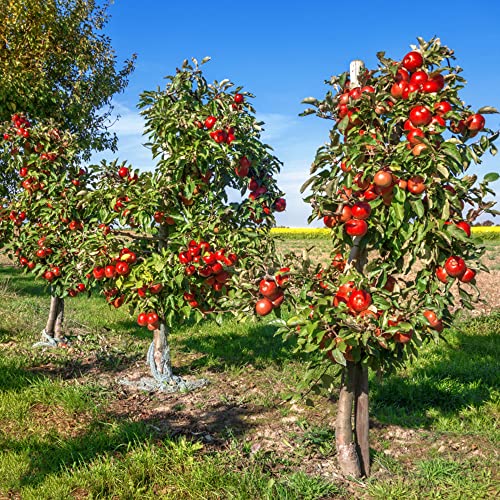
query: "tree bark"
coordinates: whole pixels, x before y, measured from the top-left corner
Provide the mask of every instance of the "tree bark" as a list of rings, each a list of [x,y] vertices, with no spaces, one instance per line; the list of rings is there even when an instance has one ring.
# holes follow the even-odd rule
[[[168,341],[168,331],[165,324],[161,322],[160,329],[154,330],[153,335],[153,343],[154,347],[153,352],[153,358],[155,371],[151,366],[154,378],[157,379],[158,375],[165,381],[172,379],[173,372],[172,371],[170,351],[170,347]]]
[[[63,340],[65,336],[64,336],[63,332],[64,314],[65,304],[63,298],[57,298],[57,314],[54,327],[54,338],[59,341]]]
[[[340,393],[338,404],[338,410],[336,422],[336,446],[339,464],[344,475],[357,478],[361,477],[361,469],[358,456],[356,443],[354,439],[352,418],[353,412],[353,406],[356,394],[355,393],[357,369],[354,363],[348,361],[346,368],[343,369]]]
[[[59,309],[58,298],[52,295],[51,298],[49,313],[45,329],[45,333],[50,337],[54,338],[54,334],[56,321]]]
[[[370,460],[369,437],[369,418],[368,375],[368,368],[360,363],[356,363],[357,377],[356,375],[355,398],[355,432],[357,447],[357,451],[362,475],[366,477],[370,476]]]

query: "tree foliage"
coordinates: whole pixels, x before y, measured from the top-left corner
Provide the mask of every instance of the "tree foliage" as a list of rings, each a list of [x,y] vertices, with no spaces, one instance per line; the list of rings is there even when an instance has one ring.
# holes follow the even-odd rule
[[[299,350],[322,351],[324,357],[342,365],[350,361],[378,368],[397,365],[417,352],[421,343],[441,337],[444,326],[450,325],[457,304],[471,309],[480,296],[473,276],[486,269],[480,261],[483,249],[470,239],[470,227],[463,214],[467,204],[469,208],[465,217],[470,222],[483,212],[493,213],[492,202],[483,201],[491,191],[487,185],[499,177],[491,172],[480,182],[467,172],[488,151],[497,152],[493,142],[499,135],[486,127],[483,115],[497,111],[489,106],[474,112],[459,96],[459,91],[466,83],[450,49],[434,39],[429,42],[421,41],[401,63],[379,53],[379,68],[361,72],[359,87],[353,88],[346,72],[325,82],[330,87],[324,99],[307,98],[304,102],[311,105],[303,114],[315,114],[320,118],[332,120],[329,142],[318,149],[309,178],[302,189],[310,188],[311,193],[306,199],[312,206],[311,220],[321,218],[332,231],[332,264],[323,269],[296,270],[296,281],[304,280],[297,315],[290,319],[284,330],[298,335]]]
[[[108,20],[108,3],[101,4],[95,0],[6,0],[0,4],[0,75],[0,121],[8,121],[13,113],[24,113],[38,120],[53,119],[60,128],[75,135],[79,143],[80,153],[89,156],[91,150],[102,150],[116,147],[116,137],[107,130],[110,114],[112,110],[111,99],[114,94],[123,90],[133,69],[134,57],[124,62],[122,69],[117,68],[116,56],[109,38],[102,32]]]

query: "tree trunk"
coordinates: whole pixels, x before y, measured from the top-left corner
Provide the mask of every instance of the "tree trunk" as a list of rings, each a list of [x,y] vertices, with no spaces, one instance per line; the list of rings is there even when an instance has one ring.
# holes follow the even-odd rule
[[[352,420],[353,410],[353,406],[356,394],[356,384],[357,372],[355,363],[347,361],[347,367],[343,369],[340,393],[338,404],[338,410],[336,422],[336,446],[339,464],[344,475],[357,478],[361,477],[361,471],[356,444],[353,434],[353,424]]]
[[[54,328],[57,315],[57,309],[58,311],[57,303],[57,299],[55,296],[51,296],[51,299],[49,313],[45,329],[45,332],[48,336],[53,337],[54,335]]]
[[[357,362],[356,367],[357,373],[355,391],[355,433],[357,446],[357,450],[361,468],[361,473],[367,478],[370,474],[369,432],[369,408],[368,385],[368,368]]]
[[[64,336],[62,332],[64,317],[64,299],[51,295],[50,309],[45,329],[46,336],[59,340],[63,340]]]
[[[56,341],[60,341],[64,340],[63,328],[65,303],[63,298],[57,298],[57,314],[54,327],[54,337]]]
[[[168,341],[168,331],[165,324],[161,322],[160,329],[154,330],[152,348],[152,354],[149,359],[151,371],[154,378],[160,382],[169,383],[172,379],[173,372],[172,371],[170,351],[170,347]]]
[[[339,464],[344,475],[358,478],[362,476],[368,477],[370,473],[369,432],[368,375],[368,369],[360,363],[348,362],[343,371],[336,423],[336,445]]]

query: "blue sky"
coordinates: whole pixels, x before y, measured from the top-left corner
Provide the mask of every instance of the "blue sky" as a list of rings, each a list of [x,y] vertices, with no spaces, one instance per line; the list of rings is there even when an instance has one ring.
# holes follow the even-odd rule
[[[329,123],[314,117],[297,117],[304,108],[300,101],[307,96],[322,97],[325,92],[324,80],[347,69],[352,59],[362,59],[368,67],[376,67],[376,52],[382,50],[395,59],[402,58],[418,35],[426,39],[436,36],[453,49],[470,85],[462,91],[461,97],[475,108],[490,104],[500,109],[500,3],[489,1],[396,2],[376,1],[339,2],[333,1],[286,2],[282,1],[226,2],[209,2],[194,0],[189,2],[116,0],[110,9],[111,19],[106,29],[120,61],[137,52],[136,69],[125,92],[114,98],[116,110],[122,117],[114,126],[120,140],[118,156],[141,168],[151,168],[153,164],[148,151],[142,145],[142,123],[135,107],[140,93],[164,85],[163,77],[176,69],[185,58],[210,56],[213,60],[205,67],[208,80],[228,78],[256,95],[253,102],[259,118],[266,122],[265,139],[284,163],[278,182],[287,195],[288,209],[277,217],[278,224],[299,227],[306,226],[309,208],[303,201],[298,189],[306,178],[317,147],[326,141]],[[499,170],[500,157],[487,157],[482,165],[473,170],[479,174]],[[487,115],[487,125],[494,129],[500,128],[500,115]],[[500,181],[493,186],[500,192]]]

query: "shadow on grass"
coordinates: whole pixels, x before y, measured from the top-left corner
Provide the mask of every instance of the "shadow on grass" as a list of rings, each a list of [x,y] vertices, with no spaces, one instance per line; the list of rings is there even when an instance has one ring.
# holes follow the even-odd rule
[[[266,324],[245,325],[243,330],[234,322],[234,330],[229,331],[227,327],[219,328],[215,325],[207,325],[206,329],[191,335],[186,336],[183,332],[178,335],[173,335],[172,342],[176,344],[178,350],[191,352],[195,351],[204,354],[204,356],[192,362],[191,368],[204,368],[218,372],[230,368],[238,368],[250,365],[259,370],[266,369],[271,361],[279,366],[288,361],[300,359],[300,355],[293,353],[294,341],[290,340],[285,343],[281,337],[275,335],[276,328]]]
[[[492,400],[493,394],[500,382],[498,363],[500,352],[500,337],[497,332],[500,321],[500,314],[495,314],[478,318],[460,325],[461,330],[455,334],[457,340],[451,345],[442,344],[432,350],[432,358],[428,363],[418,362],[408,370],[408,376],[391,375],[380,383],[374,380],[371,386],[371,403],[372,415],[381,422],[410,427],[430,427],[438,417],[457,417],[461,411],[474,407],[478,408]],[[424,357],[430,351],[426,351],[420,355]]]
[[[25,296],[33,296],[40,297],[48,294],[48,290],[41,281],[37,281],[32,275],[27,274],[23,274],[22,270],[15,267],[0,265],[0,282],[3,281],[10,283],[14,292],[17,294]]]
[[[18,391],[30,386],[38,382],[44,378],[43,374],[40,374],[27,370],[11,359],[0,357],[0,392],[3,393],[9,391]]]
[[[44,436],[37,435],[21,436],[17,439],[5,435],[0,438],[0,446],[3,453],[12,452],[22,454],[29,450],[29,463],[19,479],[19,485],[35,487],[43,483],[46,477],[54,474],[108,457],[118,460],[136,446],[143,446],[145,442],[172,442],[182,435],[193,441],[205,438],[210,435],[211,449],[224,449],[227,437],[241,435],[254,424],[247,423],[247,417],[256,413],[260,413],[260,409],[243,409],[221,403],[219,406],[195,415],[172,411],[156,412],[153,416],[147,415],[139,420],[128,416],[126,411],[117,413],[109,412],[100,415],[87,426],[84,432],[64,438],[56,433],[55,429]],[[57,422],[48,422],[48,426],[57,426]]]

